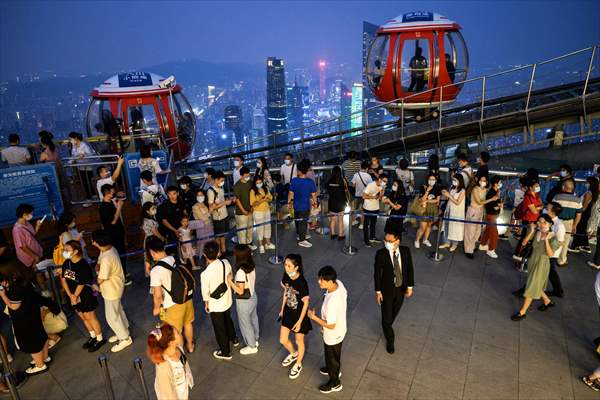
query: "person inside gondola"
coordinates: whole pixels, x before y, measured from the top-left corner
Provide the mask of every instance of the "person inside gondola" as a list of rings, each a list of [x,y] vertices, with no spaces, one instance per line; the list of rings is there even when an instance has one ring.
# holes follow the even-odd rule
[[[415,55],[411,59],[409,64],[411,75],[411,80],[410,85],[408,91],[411,92],[413,91],[420,92],[425,88],[426,81],[426,71],[428,67],[428,63],[426,58],[422,54],[422,49],[419,45],[415,49]]]
[[[445,59],[446,69],[451,82],[454,83],[455,79],[456,72],[456,68],[454,64],[450,55],[446,53],[445,55]]]

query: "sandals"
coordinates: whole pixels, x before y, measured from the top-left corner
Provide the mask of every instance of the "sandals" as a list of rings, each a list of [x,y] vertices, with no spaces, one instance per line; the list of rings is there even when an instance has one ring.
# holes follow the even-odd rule
[[[583,376],[582,379],[583,383],[584,383],[590,388],[595,391],[600,391],[600,384],[596,381],[598,380],[592,380],[588,377],[590,376]]]

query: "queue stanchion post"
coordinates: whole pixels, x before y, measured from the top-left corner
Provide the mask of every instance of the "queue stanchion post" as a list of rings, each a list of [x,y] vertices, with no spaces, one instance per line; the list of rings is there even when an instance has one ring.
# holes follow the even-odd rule
[[[62,302],[59,290],[54,279],[54,274],[55,266],[53,265],[48,265],[46,268],[47,274],[48,272],[48,277],[50,288],[54,296],[55,296],[55,300],[58,304],[61,309],[62,309]]]
[[[323,236],[327,235],[330,233],[330,229],[326,226],[325,221],[325,216],[323,211],[324,205],[323,200],[323,196],[322,193],[319,197],[321,201],[320,207],[319,218],[320,227],[314,231],[316,233]],[[308,225],[310,225],[310,220],[313,217],[309,218]]]
[[[115,396],[110,374],[108,367],[108,360],[105,354],[102,354],[98,357],[98,361],[103,374],[104,381],[107,398],[110,400],[115,400]]]
[[[9,393],[12,400],[20,400],[21,398],[19,394],[17,389],[18,383],[17,383],[15,375],[9,372],[8,372],[4,374],[4,379],[9,390]]]
[[[347,212],[343,213],[348,216],[346,238],[347,236],[347,244],[342,248],[342,252],[347,255],[353,256],[358,252],[357,248],[352,246],[352,222],[354,211],[347,207]]]
[[[142,360],[138,357],[137,357],[133,360],[134,368],[138,372],[138,376],[142,390],[143,398],[145,400],[149,400],[149,393],[144,374],[142,366]]]
[[[8,359],[8,355],[4,346],[1,342],[0,345],[0,360],[4,368],[4,377],[9,390],[10,395],[13,400],[21,400],[17,390],[17,387],[21,384],[27,379],[27,375],[23,372],[20,371],[16,372],[13,371]]]
[[[443,214],[440,220],[440,224],[439,228],[438,226],[436,243],[434,252],[430,253],[429,258],[434,261],[437,262],[441,262],[445,257],[444,255],[439,252],[440,241],[441,239],[441,235],[444,225],[444,219]]]
[[[269,257],[268,262],[274,265],[279,265],[283,263],[283,257],[279,255],[278,229],[279,221],[279,220],[275,219],[274,230],[275,253],[273,256]]]

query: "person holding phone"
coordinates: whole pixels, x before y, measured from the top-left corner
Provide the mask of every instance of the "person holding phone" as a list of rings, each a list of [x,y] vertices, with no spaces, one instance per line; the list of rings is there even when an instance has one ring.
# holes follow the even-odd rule
[[[312,328],[310,320],[307,316],[309,301],[309,288],[303,273],[302,259],[299,254],[288,254],[285,259],[284,264],[285,270],[281,282],[281,286],[283,290],[282,304],[279,314],[281,320],[280,337],[280,342],[289,353],[281,363],[284,368],[294,364],[289,373],[288,377],[293,380],[299,376],[303,368],[302,363],[305,352],[305,336]],[[294,332],[297,351],[289,337],[290,333]]]
[[[33,268],[41,259],[43,255],[43,248],[36,238],[45,218],[38,220],[34,227],[31,223],[33,217],[34,207],[29,204],[20,204],[16,210],[16,214],[17,220],[12,229],[12,236],[15,247],[17,257],[21,263],[28,267]]]

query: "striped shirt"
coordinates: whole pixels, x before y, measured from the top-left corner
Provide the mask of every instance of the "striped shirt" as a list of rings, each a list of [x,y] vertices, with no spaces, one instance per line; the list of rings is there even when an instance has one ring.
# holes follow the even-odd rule
[[[349,160],[345,160],[342,164],[342,169],[345,177],[348,182],[350,182],[356,173],[360,171],[361,164],[361,160],[353,160],[347,159]]]
[[[552,201],[559,203],[563,208],[563,209],[559,217],[562,220],[573,220],[577,214],[583,211],[582,203],[582,199],[574,194],[562,192],[555,195]]]

